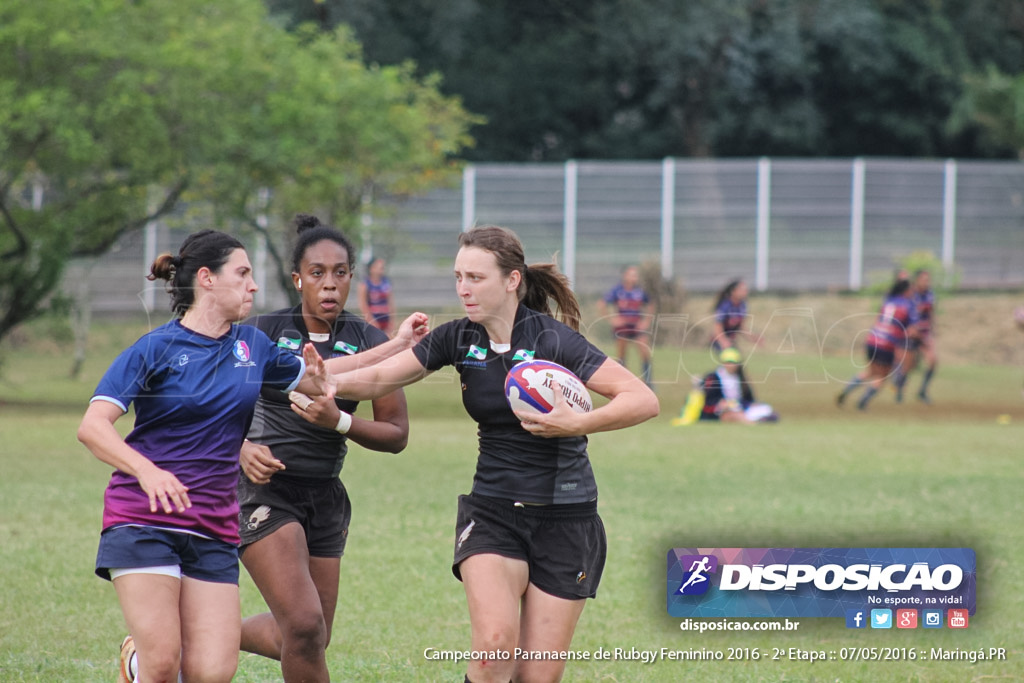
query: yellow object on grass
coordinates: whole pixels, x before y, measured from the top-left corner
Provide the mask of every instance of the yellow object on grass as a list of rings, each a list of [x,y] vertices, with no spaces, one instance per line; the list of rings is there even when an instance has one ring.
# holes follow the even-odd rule
[[[705,403],[705,395],[703,391],[699,389],[693,389],[689,393],[685,404],[681,412],[680,417],[673,419],[671,424],[674,426],[686,426],[695,423],[699,418]]]

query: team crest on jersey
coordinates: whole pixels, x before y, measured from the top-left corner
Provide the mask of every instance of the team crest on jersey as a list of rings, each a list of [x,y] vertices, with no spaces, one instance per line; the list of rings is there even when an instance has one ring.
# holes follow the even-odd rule
[[[277,340],[277,347],[292,350],[299,350],[301,340],[297,338],[291,338],[283,336]]]
[[[359,351],[358,347],[347,343],[343,341],[337,341],[334,346],[332,350],[351,355],[355,354]]]
[[[469,349],[466,355],[466,358],[472,358],[478,360],[485,360],[487,356],[487,350],[481,347],[474,345],[470,345]]]
[[[237,340],[234,345],[233,350],[233,354],[240,362],[236,363],[234,367],[247,367],[256,365],[251,360],[251,355],[250,350],[247,344],[244,340]]]
[[[527,361],[534,360],[535,354],[535,350],[522,349],[518,349],[515,353],[513,357],[513,361]]]

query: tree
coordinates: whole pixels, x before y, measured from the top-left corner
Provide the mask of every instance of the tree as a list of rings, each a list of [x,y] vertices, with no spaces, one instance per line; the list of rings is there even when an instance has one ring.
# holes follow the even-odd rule
[[[420,73],[443,73],[445,92],[462,95],[467,107],[488,120],[473,132],[478,144],[468,158],[496,161],[561,160],[569,158],[657,158],[668,156],[1006,155],[979,137],[977,123],[958,130],[946,122],[965,87],[965,76],[982,72],[989,62],[1006,74],[1018,73],[1024,60],[1024,4],[998,0],[564,0],[266,0],[288,22],[311,21],[325,31],[343,23],[351,25],[371,61],[387,64],[413,60]]]
[[[344,31],[322,35],[288,32],[268,20],[263,6],[244,0],[181,0],[171,3],[117,0],[13,0],[0,6],[0,340],[15,326],[44,310],[69,258],[103,253],[121,236],[174,209],[182,199],[210,200],[221,218],[251,216],[256,187],[274,188],[274,207],[285,211],[316,206],[351,208],[352,197],[376,187],[410,192],[438,181],[453,154],[470,142],[465,132],[473,120],[455,99],[439,95],[436,81],[414,78],[409,67],[367,68],[361,60],[358,47]]]

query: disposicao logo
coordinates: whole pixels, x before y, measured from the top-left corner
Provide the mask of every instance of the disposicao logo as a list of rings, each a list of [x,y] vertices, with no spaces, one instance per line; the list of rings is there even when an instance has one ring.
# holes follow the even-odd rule
[[[911,609],[956,607],[968,614],[974,614],[976,585],[975,552],[968,548],[676,548],[669,551],[667,561],[667,608],[670,615],[678,617],[846,617],[848,627],[861,628],[860,624],[849,622],[857,611],[866,623],[868,612],[897,607]],[[872,614],[871,627],[884,627],[875,623]]]
[[[682,595],[701,595],[707,592],[710,585],[709,575],[715,572],[718,566],[718,558],[713,555],[693,555],[679,557],[680,566],[686,566],[690,568],[684,573],[682,583],[676,593]]]

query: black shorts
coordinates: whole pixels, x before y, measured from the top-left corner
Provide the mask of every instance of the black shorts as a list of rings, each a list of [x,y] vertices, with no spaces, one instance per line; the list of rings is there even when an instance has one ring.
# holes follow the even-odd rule
[[[269,535],[285,524],[294,521],[301,525],[305,533],[309,556],[329,558],[341,557],[344,552],[351,515],[350,501],[343,483],[337,477],[327,481],[306,484],[275,476],[265,485],[254,484],[244,474],[239,477],[238,494],[240,507],[239,526],[242,553],[249,545]]]
[[[460,563],[472,555],[493,554],[528,562],[530,582],[545,592],[563,599],[595,598],[607,555],[607,541],[603,523],[597,512],[596,501],[563,505],[533,505],[517,504],[512,501],[470,494],[459,497],[454,558],[452,569],[455,576],[461,581]]]
[[[643,330],[638,328],[637,324],[633,323],[614,328],[614,337],[627,340],[644,340],[648,334],[648,330]]]
[[[865,346],[866,352],[866,358],[868,362],[885,366],[890,367],[895,363],[895,352],[891,349],[882,349],[870,344]]]

